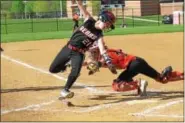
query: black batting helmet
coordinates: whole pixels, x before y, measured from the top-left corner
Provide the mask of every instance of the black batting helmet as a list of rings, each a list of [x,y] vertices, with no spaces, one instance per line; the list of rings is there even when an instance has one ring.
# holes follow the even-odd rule
[[[102,11],[99,15],[99,17],[97,18],[103,22],[107,22],[111,23],[111,29],[114,29],[115,28],[114,24],[116,19],[114,15],[111,11],[106,10]]]

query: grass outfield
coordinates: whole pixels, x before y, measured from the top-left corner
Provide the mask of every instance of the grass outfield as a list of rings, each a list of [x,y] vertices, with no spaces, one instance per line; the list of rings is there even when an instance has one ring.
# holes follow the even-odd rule
[[[1,41],[2,43],[15,42],[20,41],[37,40],[52,39],[56,39],[71,38],[69,37],[73,34],[72,33],[71,31],[59,31],[55,32],[48,32],[30,33],[21,33],[3,34],[1,36]],[[119,35],[136,34],[140,34],[155,33],[159,33],[176,32],[183,32],[184,30],[184,29],[183,25],[165,25],[161,26],[151,26],[130,28],[117,28],[113,31],[105,33],[103,34],[108,35]]]
[[[1,19],[1,34],[19,33],[23,33],[40,32],[49,32],[54,31],[52,32],[59,31],[68,31],[72,30],[74,24],[72,20],[70,19],[31,19],[7,19],[5,23],[5,19]],[[154,26],[163,25],[161,22],[161,16],[159,16],[160,18],[159,20],[158,16],[143,16],[141,17],[125,17],[124,23],[128,25],[127,26],[131,27],[144,26]],[[117,18],[116,23],[116,27],[121,27],[119,26],[123,23],[123,19],[121,18]],[[80,20],[79,24],[83,23],[82,22],[82,20]]]

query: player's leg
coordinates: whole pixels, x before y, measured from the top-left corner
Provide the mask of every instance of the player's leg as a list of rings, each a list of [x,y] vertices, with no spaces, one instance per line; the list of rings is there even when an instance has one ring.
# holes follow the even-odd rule
[[[125,71],[122,72],[118,77],[113,83],[113,89],[117,91],[126,91],[133,90],[137,89],[138,90],[138,94],[142,95],[146,95],[146,90],[148,83],[146,80],[133,80],[132,78],[136,76],[138,74],[139,74],[142,68],[142,62],[140,60],[136,59],[137,60],[132,61],[128,66]],[[115,81],[118,81],[117,84]],[[120,81],[122,82],[119,82]]]
[[[70,57],[71,49],[70,49],[66,46],[62,48],[62,49],[55,58],[51,65],[50,66],[49,71],[52,73],[57,73],[63,71],[67,70],[66,69],[66,64],[70,59]]]
[[[170,66],[169,66],[163,69],[161,73],[158,72],[145,61],[144,59],[137,57],[137,61],[140,62],[140,69],[138,69],[138,72],[143,74],[154,79],[159,82],[164,84],[170,81],[175,81],[184,79],[183,73],[177,71],[173,71],[172,67]]]
[[[147,94],[146,95],[146,91],[148,84],[149,83],[145,80],[141,79],[137,80],[133,80],[132,77],[136,76],[138,74],[134,72],[131,71],[133,70],[126,70],[124,71],[120,74],[118,78],[113,81],[112,86],[113,90],[121,92],[129,91],[133,90],[137,90],[138,94],[138,95],[142,96],[146,96]]]
[[[113,90],[118,91],[124,92],[125,91],[136,90],[136,89],[138,90],[138,94],[142,95],[146,95],[146,88],[148,84],[148,82],[144,80],[133,80],[132,78],[138,74],[139,74],[138,70],[140,66],[138,62],[136,61],[132,61],[128,66],[125,71],[124,71],[119,75],[117,79],[115,79],[112,85]]]
[[[65,98],[72,98],[74,95],[74,93],[69,90],[72,86],[76,80],[79,76],[82,66],[84,59],[84,54],[79,53],[77,52],[73,52],[71,58],[71,72],[68,77],[68,79],[65,86],[64,87],[64,88],[61,92],[61,96]]]

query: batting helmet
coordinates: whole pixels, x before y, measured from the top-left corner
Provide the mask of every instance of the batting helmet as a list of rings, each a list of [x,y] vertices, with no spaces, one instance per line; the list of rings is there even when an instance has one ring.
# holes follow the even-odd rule
[[[107,10],[102,11],[99,15],[99,20],[101,20],[103,22],[107,22],[111,23],[111,29],[114,29],[115,28],[114,24],[116,19],[113,13]]]

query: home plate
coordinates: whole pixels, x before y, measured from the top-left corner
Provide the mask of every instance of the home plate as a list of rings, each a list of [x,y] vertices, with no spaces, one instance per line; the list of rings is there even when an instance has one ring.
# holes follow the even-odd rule
[[[133,100],[131,101],[127,101],[126,103],[130,105],[138,104],[149,103],[155,103],[159,101],[157,100]]]

